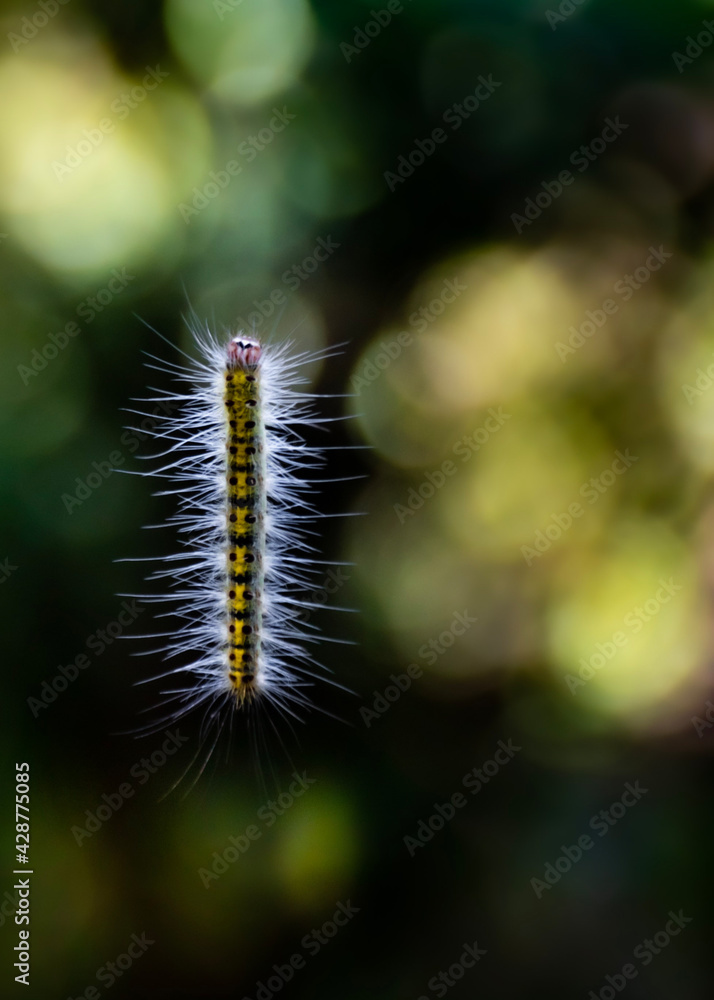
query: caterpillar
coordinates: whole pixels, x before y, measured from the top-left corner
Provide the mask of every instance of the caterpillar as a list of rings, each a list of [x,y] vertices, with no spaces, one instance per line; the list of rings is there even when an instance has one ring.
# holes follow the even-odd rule
[[[148,432],[145,418],[141,430],[163,446],[157,455],[138,456],[160,461],[158,467],[138,475],[158,475],[169,483],[155,495],[172,495],[177,503],[162,527],[174,528],[182,542],[182,551],[157,558],[163,563],[146,578],[164,585],[165,593],[139,596],[145,602],[169,605],[158,617],[168,617],[181,626],[150,636],[165,640],[158,650],[167,662],[178,662],[150,680],[173,678],[179,685],[161,692],[171,708],[150,731],[171,723],[196,709],[204,708],[200,742],[211,740],[203,770],[224,726],[237,709],[252,718],[265,704],[287,721],[302,720],[302,710],[314,707],[307,692],[323,669],[307,650],[310,643],[325,639],[307,619],[314,609],[326,606],[307,598],[321,564],[310,540],[312,522],[326,515],[316,508],[314,471],[324,466],[326,448],[306,444],[304,433],[341,417],[320,417],[315,410],[314,396],[304,391],[306,366],[333,356],[342,345],[315,352],[299,351],[289,342],[273,345],[239,332],[221,338],[192,321],[196,357],[183,352],[180,364],[149,356],[148,366],[170,376],[180,388],[151,390],[158,394],[140,401],[157,405]]]

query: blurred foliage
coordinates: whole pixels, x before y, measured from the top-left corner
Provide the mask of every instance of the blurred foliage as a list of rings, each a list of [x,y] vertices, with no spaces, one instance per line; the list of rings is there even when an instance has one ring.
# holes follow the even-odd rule
[[[682,908],[693,924],[627,983],[628,997],[707,997],[710,902],[701,874],[709,850],[714,549],[714,57],[714,2],[622,0],[395,0],[383,6],[367,0],[168,0],[163,4],[47,0],[3,7],[0,68],[0,298],[4,319],[0,372],[6,691],[3,701],[4,802],[11,802],[14,760],[32,767],[32,996],[79,997],[91,986],[117,997],[251,997],[297,952],[307,961],[280,990],[295,996],[401,998],[445,995],[434,981],[475,939],[488,953],[453,986],[453,996],[605,997],[637,946]],[[350,562],[328,603],[360,612],[314,616],[325,633],[357,644],[320,648],[338,686],[315,685],[316,711],[256,760],[241,718],[192,792],[166,794],[196,752],[200,720],[178,726],[190,745],[166,755],[162,732],[137,742],[129,734],[156,698],[134,683],[158,671],[155,657],[132,658],[126,635],[152,632],[149,615],[117,628],[124,593],[142,592],[142,563],[113,561],[171,551],[172,538],[147,530],[172,508],[136,475],[152,445],[124,430],[131,401],[165,379],[141,362],[171,353],[150,328],[190,351],[183,315],[191,309],[218,329],[244,326],[312,348],[345,342],[342,353],[312,373],[327,415],[352,417],[333,426],[329,484],[318,500],[327,512],[365,515],[325,521],[324,558]],[[507,740],[522,748],[421,848],[404,844]],[[566,850],[636,781],[649,791],[568,869]],[[144,932],[155,942],[111,987],[96,974]],[[290,785],[293,769],[317,779],[269,826],[258,811]],[[261,836],[205,889],[200,875],[256,822]],[[302,941],[350,899],[360,912],[314,953]],[[72,833],[128,783],[132,792],[80,846]],[[4,981],[10,981],[15,927],[3,908]],[[561,858],[560,878],[539,894],[532,882]],[[1,840],[8,863],[12,852],[11,820]]]

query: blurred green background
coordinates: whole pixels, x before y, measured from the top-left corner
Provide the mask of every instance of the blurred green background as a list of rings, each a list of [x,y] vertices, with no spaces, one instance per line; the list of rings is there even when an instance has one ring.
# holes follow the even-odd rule
[[[13,763],[30,762],[32,791],[32,997],[270,998],[566,997],[705,998],[711,985],[709,860],[711,825],[714,400],[714,2],[382,0],[168,0],[164,3],[48,0],[3,6],[0,57],[0,292],[3,321],[1,383],[4,654],[3,755],[2,995],[13,995]],[[331,433],[330,476],[361,477],[326,487],[317,501],[326,513],[360,512],[324,522],[323,557],[354,563],[326,582],[329,605],[359,608],[359,614],[316,613],[311,623],[355,646],[324,646],[321,659],[357,697],[320,684],[316,711],[277,747],[263,761],[263,789],[241,718],[193,791],[166,794],[196,752],[200,718],[178,725],[185,744],[165,758],[165,735],[131,738],[158,690],[133,685],[161,668],[120,638],[152,630],[148,610],[127,625],[118,594],[142,592],[143,565],[113,561],[172,551],[171,533],[143,531],[173,510],[146,480],[109,471],[142,468],[152,442],[125,432],[131,400],[169,379],[143,367],[143,350],[176,360],[144,322],[189,351],[188,306],[217,329],[243,326],[311,348],[347,342],[340,355],[312,371],[316,391],[339,395],[320,404],[326,415],[352,415]],[[293,767],[315,781],[272,823],[264,805],[290,784]],[[317,948],[312,934],[349,902],[360,911]],[[115,976],[106,969],[143,933],[152,942]],[[91,836],[74,835],[99,808],[107,818]],[[471,969],[460,958],[474,941],[486,952]],[[258,832],[244,854],[229,849],[251,827]],[[670,911],[691,919],[675,936]]]

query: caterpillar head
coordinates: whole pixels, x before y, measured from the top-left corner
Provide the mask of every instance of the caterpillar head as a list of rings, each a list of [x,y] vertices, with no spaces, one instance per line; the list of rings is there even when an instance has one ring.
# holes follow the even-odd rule
[[[260,363],[262,355],[262,347],[256,338],[240,334],[229,341],[227,352],[228,366],[234,368],[239,368],[246,371],[254,371]]]

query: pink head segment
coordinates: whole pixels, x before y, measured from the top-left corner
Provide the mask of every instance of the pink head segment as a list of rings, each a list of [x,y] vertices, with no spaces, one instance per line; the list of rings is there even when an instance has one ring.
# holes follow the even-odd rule
[[[262,349],[257,339],[248,336],[238,335],[230,340],[227,350],[227,358],[230,366],[247,370],[256,369],[262,357]]]

